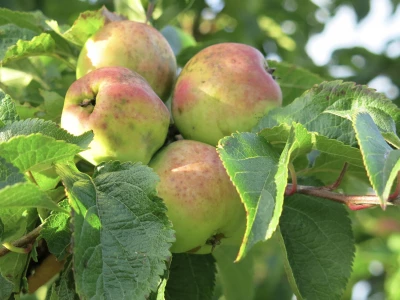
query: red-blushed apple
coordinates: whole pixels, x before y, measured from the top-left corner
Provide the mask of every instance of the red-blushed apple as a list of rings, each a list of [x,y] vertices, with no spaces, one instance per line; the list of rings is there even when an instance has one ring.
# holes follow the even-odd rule
[[[261,52],[248,45],[236,43],[222,43],[207,47],[192,57],[184,67],[178,78],[174,89],[172,103],[172,114],[176,125],[184,138],[200,141],[215,146],[221,138],[237,131],[242,132],[250,131],[269,110],[282,104],[282,94],[279,86],[271,74],[273,70],[268,68],[267,62]]]
[[[79,135],[92,129],[95,136],[88,149],[79,154],[92,164],[96,165],[103,161],[114,160],[148,163],[153,155],[163,144],[167,136],[170,119],[170,115],[166,106],[151,88],[145,79],[138,74],[126,68],[120,67],[103,67],[95,70],[80,78],[71,85],[66,94],[61,120],[61,127],[75,135]]]
[[[78,58],[76,73],[78,79],[79,78],[91,71],[100,67],[117,66],[127,67],[143,76],[149,83],[158,96],[165,100],[168,98],[175,80],[176,74],[176,60],[173,52],[167,41],[160,32],[149,25],[143,23],[127,20],[108,23],[87,40]]]
[[[158,196],[162,198],[167,207],[167,214],[173,225],[176,235],[176,241],[170,250],[174,253],[188,252],[199,254],[210,253],[219,243],[240,245],[244,234],[246,219],[245,211],[239,195],[228,175],[219,157],[215,147],[197,141],[185,140],[180,140],[170,144],[161,150],[154,156],[149,165],[161,177],[157,187]]]

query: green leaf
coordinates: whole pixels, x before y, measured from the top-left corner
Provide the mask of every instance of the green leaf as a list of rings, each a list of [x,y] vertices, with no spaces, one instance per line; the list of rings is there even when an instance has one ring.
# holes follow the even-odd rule
[[[13,284],[12,282],[8,280],[0,274],[0,299],[7,299],[9,298],[13,291]]]
[[[64,210],[58,206],[52,200],[47,194],[34,184],[29,182],[25,182],[23,183],[18,183],[4,188],[0,190],[0,205],[1,209],[16,208],[30,208],[28,207],[40,208],[38,207],[45,208],[51,210]]]
[[[87,132],[79,136],[75,136],[69,133],[65,130],[59,127],[56,123],[49,121],[45,121],[41,119],[25,119],[27,120],[18,121],[0,128],[0,142],[4,142],[10,139],[15,136],[24,135],[28,135],[36,133],[42,133],[43,135],[55,138],[57,140],[63,140],[68,143],[75,144],[83,148],[87,148],[93,138],[93,132]]]
[[[58,260],[62,260],[70,253],[68,253],[71,242],[71,237],[72,233],[70,227],[70,214],[71,210],[67,200],[63,200],[58,205],[66,211],[53,211],[46,219],[43,224],[43,227],[40,233],[41,237],[45,239],[50,252],[56,256]]]
[[[99,165],[92,178],[85,174],[77,171],[74,165],[57,165],[57,169],[66,188],[69,199],[74,212],[73,224],[74,232],[73,250],[74,258],[74,269],[77,293],[83,298],[125,299],[143,299],[158,287],[159,279],[165,269],[165,261],[171,256],[169,249],[174,239],[172,226],[165,214],[166,209],[161,199],[156,196],[157,175],[148,167],[140,164],[112,162]]]
[[[178,65],[183,67],[192,57],[205,48],[212,45],[217,44],[215,43],[225,42],[225,40],[210,40],[212,41],[208,41],[195,44],[197,45],[187,47],[181,51],[179,53],[176,58],[177,59],[177,63]]]
[[[0,121],[5,124],[14,122],[19,120],[19,117],[16,111],[15,105],[10,96],[6,94],[0,89]],[[0,128],[2,127],[0,124]]]
[[[313,85],[318,84],[324,81],[320,76],[300,67],[286,62],[268,61],[269,68],[274,68],[277,70],[272,74],[277,77],[277,81],[282,90],[283,98],[283,106],[285,106],[292,102],[296,98],[301,96],[306,90],[310,89]]]
[[[237,134],[224,138],[220,143],[218,151],[226,169],[234,184],[237,188],[247,211],[247,228],[245,234],[244,241],[240,249],[237,260],[242,259],[256,243],[270,238],[278,225],[279,219],[282,209],[283,199],[288,178],[288,171],[289,163],[298,155],[311,151],[311,136],[301,124],[294,124],[288,135],[286,145],[279,158],[276,152],[263,136],[249,133]]]
[[[25,267],[29,257],[29,255],[25,254],[20,254],[11,252],[7,254],[7,256],[0,257],[0,271],[1,273],[0,278],[0,282],[5,283],[4,289],[1,285],[0,292],[0,296],[5,296],[0,299],[8,299],[10,291],[17,293],[20,291],[20,281],[24,275]]]
[[[318,133],[331,139],[336,139],[348,145],[355,145],[356,141],[355,134],[350,120],[337,115],[332,114],[331,108],[334,107],[336,111],[340,108],[345,109],[352,107],[357,107],[360,109],[368,107],[376,107],[394,118],[396,124],[400,124],[400,111],[395,104],[394,104],[382,94],[377,93],[365,86],[357,85],[351,82],[333,81],[329,82],[324,82],[314,87],[305,93],[290,104],[284,107],[274,109],[260,121],[253,131],[258,132],[265,128],[270,128],[285,123],[290,125],[294,122],[301,123],[308,131]]]
[[[243,133],[239,134],[234,134],[221,140],[218,147],[218,152],[227,172],[237,189],[245,206],[247,213],[247,226],[242,246],[238,255],[237,260],[245,256],[252,246],[258,242],[266,239],[271,235],[275,228],[269,226],[274,217],[275,203],[277,191],[277,187],[275,181],[275,177],[278,171],[279,158],[276,152],[268,142],[262,137],[249,133]]]
[[[346,145],[339,141],[327,138],[323,136],[315,135],[314,144],[315,142],[315,149],[324,154],[329,155],[332,159],[336,158],[337,159],[341,159],[342,162],[346,162],[356,167],[362,167],[364,166],[360,151],[359,149]],[[342,167],[342,165],[339,166]]]
[[[285,199],[284,207],[280,222],[280,231],[282,236],[284,253],[287,260],[286,269],[292,288],[298,299],[333,299],[341,299],[352,269],[352,263],[355,250],[354,241],[352,234],[351,222],[344,206],[338,203],[324,199],[320,199],[309,196],[296,194]]]
[[[53,189],[57,186],[60,181],[60,178],[56,172],[54,166],[51,166],[50,168],[39,171],[40,172],[32,171],[30,172],[29,176],[33,178],[35,182],[40,188],[40,189],[44,191],[48,191]]]
[[[12,138],[6,142],[0,143],[0,150],[1,156],[18,167],[21,172],[25,172],[31,170],[38,171],[48,169],[53,163],[69,160],[73,160],[74,156],[83,150],[79,146],[67,143],[64,141],[58,141],[51,137],[37,133],[27,136],[17,136]]]
[[[360,112],[353,116],[354,129],[357,135],[357,139],[371,184],[378,196],[382,207],[385,208],[390,192],[392,186],[397,174],[400,170],[400,150],[393,150],[386,142],[380,132],[372,117],[367,112]]]
[[[2,242],[2,238],[4,231],[4,225],[1,220],[0,218],[0,245]]]
[[[308,141],[308,147],[303,147],[298,151],[291,154],[291,162],[297,157],[301,157],[300,164],[294,161],[296,173],[298,177],[307,177],[314,176],[327,185],[333,184],[338,177],[347,162],[348,167],[340,185],[340,189],[350,194],[363,194],[367,193],[370,187],[360,150],[345,144],[337,140],[332,139],[313,133],[307,132],[301,124],[294,124],[298,129],[303,128],[303,138],[307,137]],[[275,147],[279,149],[283,148],[286,144],[290,131],[291,127],[285,123],[275,127],[262,129],[259,134],[271,143]],[[310,154],[310,142],[312,140],[312,145],[313,153]],[[302,166],[303,161],[308,162]],[[312,159],[307,156],[312,155]]]
[[[223,294],[226,299],[233,300],[253,299],[255,291],[254,280],[254,258],[251,254],[252,252],[242,260],[235,263],[233,262],[238,252],[237,246],[235,247],[220,245],[222,246],[217,247],[213,253],[216,260],[218,272],[218,276],[222,284]]]
[[[10,208],[12,209],[2,208],[0,210],[0,218],[3,225],[3,233],[2,242],[10,242],[19,238],[25,234],[33,218],[34,209],[29,209],[19,207],[15,208]]]
[[[63,97],[57,93],[52,91],[40,90],[40,95],[43,97],[44,101],[44,111],[46,114],[43,119],[54,121],[52,122],[59,123],[60,121],[60,117],[62,113],[64,101],[64,97]]]
[[[6,161],[4,158],[0,157],[0,189],[4,188],[4,187],[18,183],[24,182],[26,181],[24,175],[20,173],[19,169],[12,164]]]
[[[51,287],[48,291],[46,296],[46,300],[79,300],[78,296],[75,292],[75,283],[73,273],[73,262],[72,257],[65,263],[64,269],[61,272],[59,278],[53,283]]]
[[[341,103],[344,102],[340,100],[334,103],[326,112],[346,118],[352,121],[352,116],[360,112],[366,112],[370,115],[377,126],[386,139],[391,143],[398,148],[400,148],[400,140],[396,133],[396,120],[398,123],[400,116],[400,112],[399,108],[390,101],[381,101],[381,98],[385,99],[382,94],[381,97],[377,97],[376,101],[372,102],[366,104],[361,101],[356,101],[349,103]]]
[[[169,25],[168,25],[161,30],[162,35],[164,36],[170,45],[175,55],[177,55],[183,50],[186,48],[191,47],[196,45],[196,42],[194,38],[190,35],[181,29],[177,27]]]
[[[339,141],[327,138],[323,136],[315,135],[314,148],[318,151],[318,155],[315,160],[312,167],[298,172],[298,176],[313,176],[327,185],[333,184],[340,174],[346,162],[348,167],[340,185],[340,189],[349,194],[366,194],[370,188],[369,182],[360,150],[356,148],[346,145]]]
[[[116,12],[127,17],[130,21],[131,20],[144,23],[146,20],[146,12],[144,8],[141,0],[131,0],[128,2],[124,0],[114,0],[114,4]]]
[[[6,55],[10,48],[16,44],[20,40],[30,40],[34,38],[37,34],[37,33],[29,29],[19,27],[14,24],[6,24],[0,26],[0,63],[2,63]]]
[[[45,55],[53,56],[64,61],[69,67],[74,68],[74,65],[68,60],[73,59],[78,55],[77,49],[75,49],[61,37],[53,31],[49,25],[57,21],[52,21],[46,17],[39,11],[27,13],[13,11],[1,8],[0,13],[0,60],[3,64],[18,59],[30,56]]]
[[[4,226],[3,238],[3,242],[12,242],[20,238],[33,229],[37,221],[37,214],[35,209],[15,208],[8,209],[3,207],[1,203],[0,208],[0,219]],[[8,294],[10,286],[9,283],[12,283],[12,291],[16,293],[20,293],[21,280],[24,275],[30,255],[28,254],[21,254],[10,252],[6,256],[0,257],[0,279],[1,284],[6,280],[5,286],[0,285],[0,299],[8,299]],[[0,194],[0,201],[3,201],[3,197]]]
[[[271,128],[267,128],[259,132],[259,136],[263,137],[270,143],[274,145],[281,144],[285,147],[290,138],[292,144],[293,149],[291,151],[291,161],[293,161],[296,157],[307,154],[312,150],[314,139],[314,134],[309,133],[305,127],[298,123],[293,123],[291,127],[285,124]]]
[[[165,278],[163,278],[157,289],[157,291],[151,293],[149,297],[148,296],[148,300],[165,300],[165,292],[167,283],[167,279]]]
[[[43,33],[38,36],[33,37],[30,41],[20,39],[14,44],[8,48],[3,57],[1,63],[5,64],[12,60],[21,59],[26,57],[33,56],[45,55],[54,52],[56,48],[56,44],[54,40],[50,34],[46,33]]]
[[[73,26],[64,32],[63,33],[56,21],[52,21],[46,22],[51,28],[62,36],[66,40],[79,46],[83,46],[88,38],[89,38],[101,28],[109,22],[123,20],[124,18],[116,14],[109,11],[105,6],[100,9],[95,11],[88,11],[81,13],[77,19],[74,22]]]
[[[211,254],[205,255],[199,255],[182,253],[173,255],[170,270],[170,272],[166,287],[165,300],[185,300],[189,299],[200,300],[207,300],[212,299],[213,292],[215,284],[215,272],[216,274],[215,260]]]
[[[23,12],[11,10],[4,8],[0,8],[0,25],[9,24],[14,24],[21,28],[26,28],[31,30],[37,33],[41,33],[42,32],[50,29],[46,22],[48,19],[41,11]]]
[[[385,283],[385,294],[388,298],[389,299],[396,299],[396,298],[400,293],[400,287],[398,283],[400,282],[400,269],[398,268],[393,268],[395,269],[391,271],[393,272],[389,277],[388,275],[387,280]]]

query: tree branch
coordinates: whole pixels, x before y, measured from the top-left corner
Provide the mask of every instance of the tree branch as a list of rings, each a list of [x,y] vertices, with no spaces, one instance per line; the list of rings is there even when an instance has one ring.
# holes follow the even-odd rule
[[[40,234],[40,232],[43,228],[43,224],[41,224],[33,230],[21,238],[12,243],[10,248],[17,247],[17,248],[26,247],[24,250],[25,253],[29,253],[31,249],[33,243]],[[12,251],[3,246],[1,249],[0,247],[0,257],[1,257]]]
[[[337,187],[340,183],[347,166],[345,165],[337,181],[331,186],[325,186],[321,187],[298,185],[296,182],[287,184],[286,189],[286,197],[296,193],[318,197],[338,202],[344,204],[353,210],[356,210],[381,205],[379,197],[375,195],[349,195],[337,193],[332,191],[332,187]],[[0,250],[0,257],[4,256],[8,253],[12,251],[24,253],[28,253],[31,251],[32,245],[39,235],[43,227],[43,223],[18,240],[10,244],[6,242]],[[393,198],[399,195],[400,185],[400,174],[398,180],[398,185],[395,192],[388,200],[387,205],[393,205],[400,206],[400,197]]]
[[[370,206],[381,205],[379,197],[375,195],[349,195],[333,192],[327,187],[319,187],[309,186],[297,185],[296,193],[308,195],[323,198],[345,204],[350,207],[355,205]],[[388,201],[387,205],[400,205],[400,199],[392,199]],[[287,190],[292,190],[292,184],[287,184]]]

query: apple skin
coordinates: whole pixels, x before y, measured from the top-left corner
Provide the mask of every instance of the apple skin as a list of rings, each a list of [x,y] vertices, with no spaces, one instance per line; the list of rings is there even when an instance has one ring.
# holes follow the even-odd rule
[[[226,244],[240,245],[244,234],[246,219],[246,214],[239,195],[237,191],[226,172],[215,148],[209,145],[200,142],[189,140],[180,140],[170,144],[161,150],[154,156],[149,165],[161,177],[157,187],[158,196],[162,198],[167,207],[167,215],[172,222],[176,235],[176,242],[172,245],[171,252],[176,253],[188,252],[198,254],[211,253],[215,246],[221,243]]]
[[[242,132],[250,131],[269,110],[282,104],[282,93],[279,86],[271,74],[273,70],[268,69],[267,63],[261,52],[248,45],[236,43],[220,43],[205,48],[190,59],[178,77],[173,94],[172,103],[172,114],[176,125],[184,138],[200,141],[215,146],[221,138],[237,131]]]
[[[101,67],[114,66],[119,66],[126,67],[138,73],[146,79],[159,97],[165,100],[167,99],[175,82],[177,65],[175,57],[171,47],[161,33],[152,27],[143,23],[128,20],[109,22],[90,38],[86,42],[80,53],[77,64],[76,76],[79,78],[93,70]]]
[[[61,120],[61,126],[69,132],[75,135],[79,135],[92,129],[95,136],[88,149],[80,153],[83,158],[95,165],[103,161],[114,160],[148,163],[153,155],[163,144],[166,138],[170,121],[170,115],[166,106],[151,88],[145,79],[138,74],[126,68],[120,67],[103,67],[95,70],[75,81],[69,88],[66,94]]]

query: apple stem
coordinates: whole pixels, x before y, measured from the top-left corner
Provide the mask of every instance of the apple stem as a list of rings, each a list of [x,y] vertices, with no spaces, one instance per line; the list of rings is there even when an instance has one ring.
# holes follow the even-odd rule
[[[91,105],[94,106],[96,105],[96,100],[95,98],[93,99],[84,99],[79,105],[82,107],[87,107]]]
[[[155,4],[150,2],[147,9],[146,15],[146,19],[145,24],[150,23],[155,6]]]

